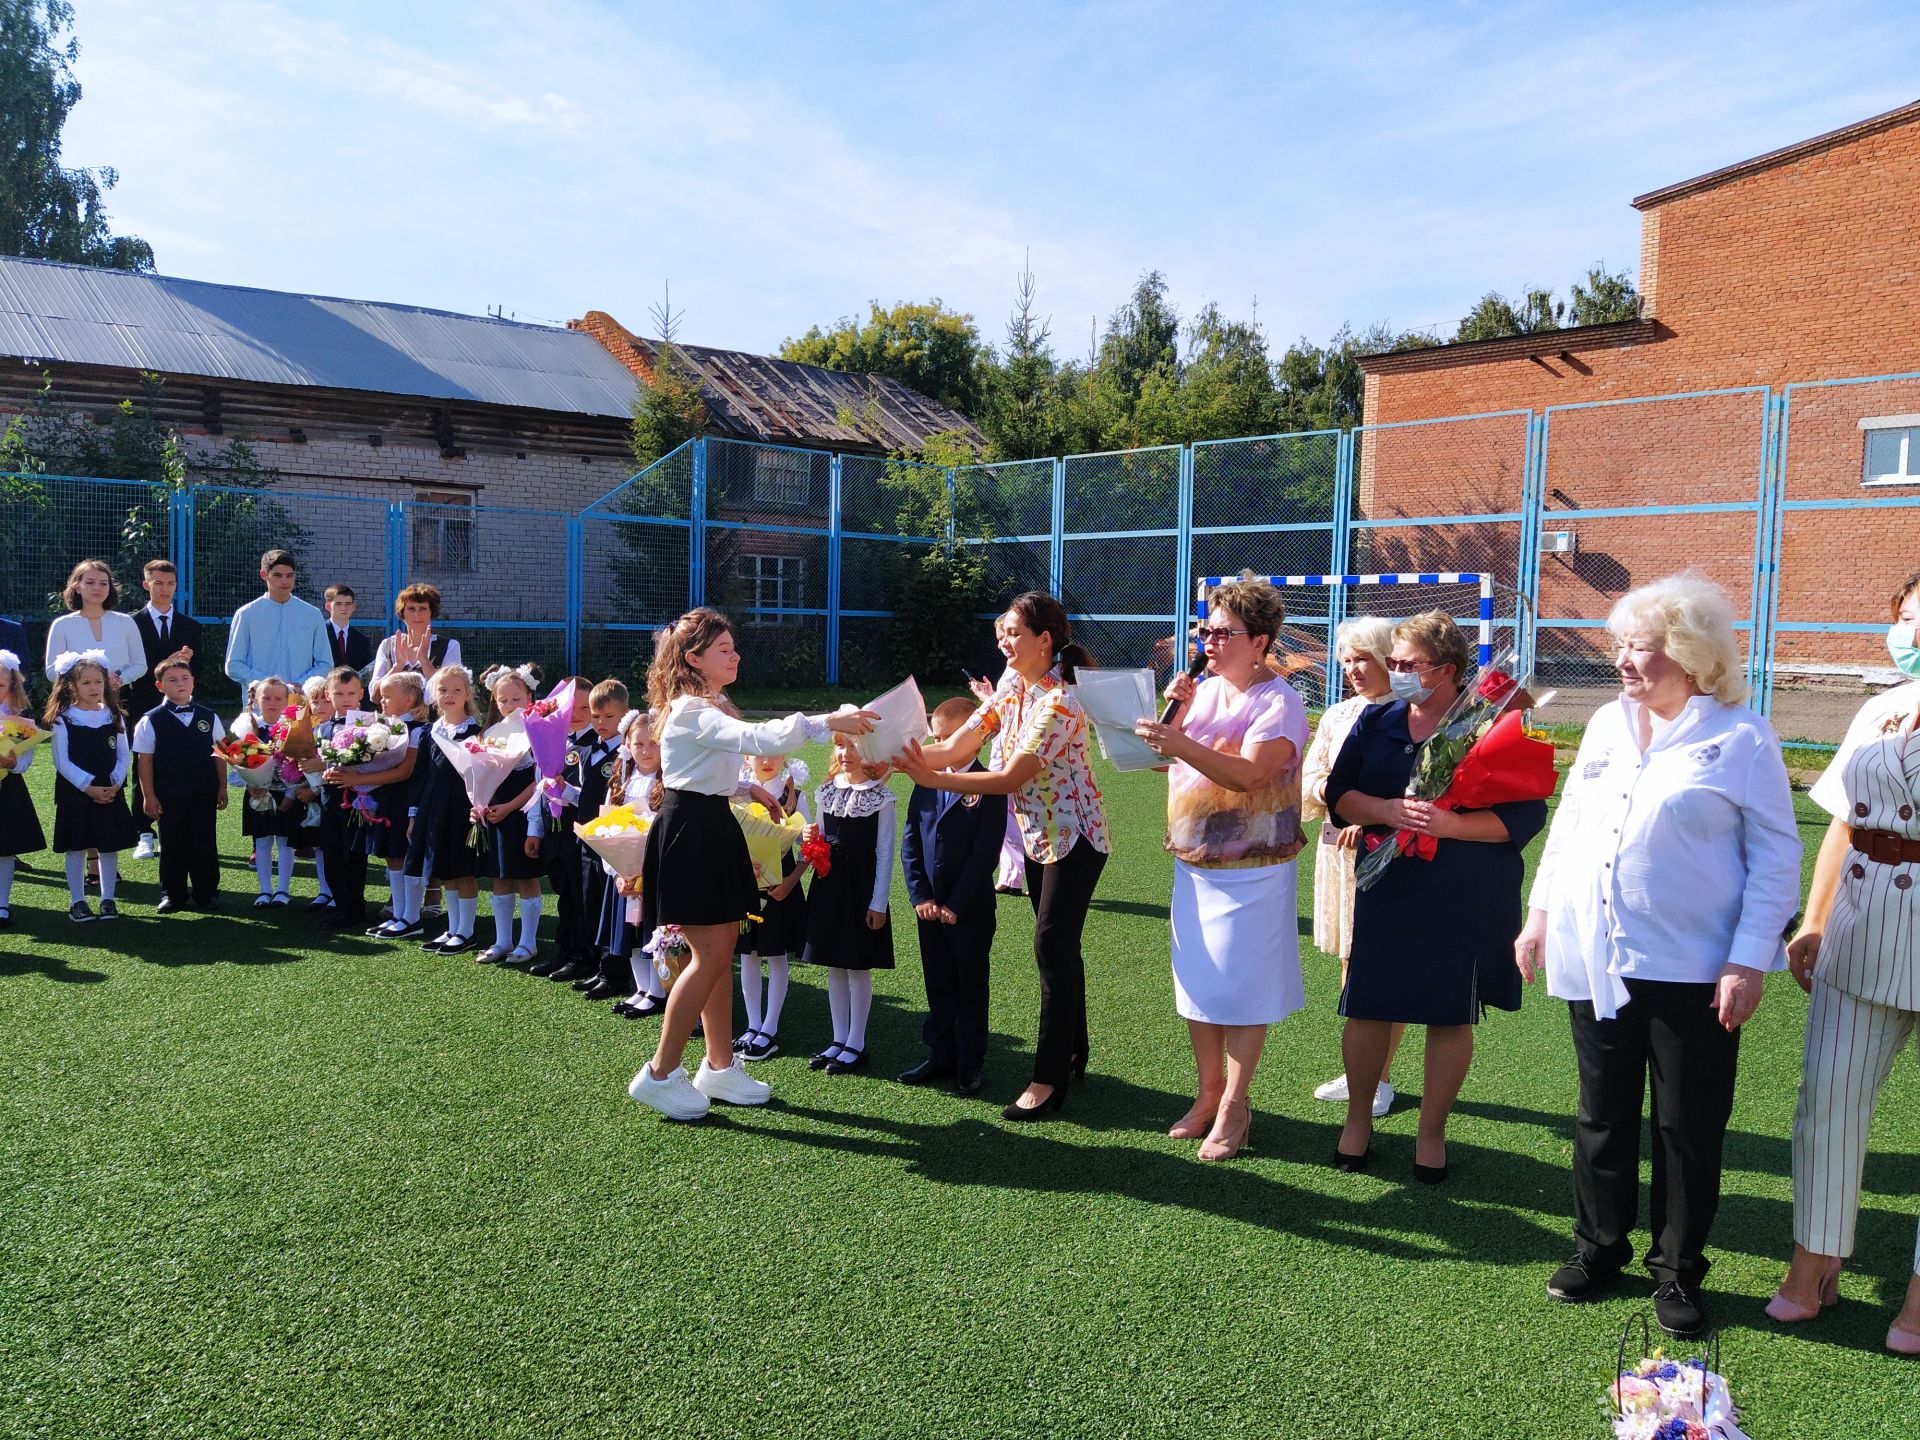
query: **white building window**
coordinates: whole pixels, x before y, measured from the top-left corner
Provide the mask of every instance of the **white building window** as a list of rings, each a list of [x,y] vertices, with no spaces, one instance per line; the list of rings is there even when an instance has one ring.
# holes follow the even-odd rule
[[[762,449],[755,452],[754,463],[753,498],[756,503],[774,505],[804,507],[811,502],[813,458],[810,454],[784,450]]]
[[[791,610],[805,608],[805,561],[803,557],[790,555],[747,554],[740,556],[740,577],[744,581],[749,605],[759,610]]]
[[[471,571],[474,564],[474,507],[472,494],[452,492],[420,492],[415,494],[410,514],[411,559],[416,566],[443,571]]]
[[[1920,414],[1863,418],[1859,423],[1864,435],[1864,463],[1862,484],[1870,486],[1920,483]]]

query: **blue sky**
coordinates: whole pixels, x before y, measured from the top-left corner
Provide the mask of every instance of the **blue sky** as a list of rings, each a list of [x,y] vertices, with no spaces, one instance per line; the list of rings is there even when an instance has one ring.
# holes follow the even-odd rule
[[[1564,288],[1593,261],[1638,265],[1637,194],[1905,103],[1920,93],[1920,7],[1911,4],[1569,5],[1111,3],[500,3],[75,0],[85,97],[66,131],[66,163],[115,165],[123,178],[109,200],[116,226],[150,239],[167,274],[556,321],[601,308],[638,330],[669,279],[686,341],[761,351],[867,304],[941,296],[997,340],[1028,253],[1059,351],[1075,355],[1144,269],[1161,268],[1185,313],[1208,300],[1259,320],[1276,343],[1376,321],[1447,329],[1486,289]]]

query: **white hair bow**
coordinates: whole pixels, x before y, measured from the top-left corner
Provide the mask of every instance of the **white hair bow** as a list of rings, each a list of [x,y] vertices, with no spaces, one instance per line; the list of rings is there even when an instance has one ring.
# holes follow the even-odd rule
[[[91,648],[84,651],[66,651],[57,656],[49,668],[49,673],[56,679],[62,678],[76,666],[85,663],[95,664],[103,670],[108,670],[108,656],[103,649]]]
[[[537,693],[538,681],[530,666],[526,664],[510,667],[504,664],[498,664],[485,671],[481,677],[481,684],[490,692],[497,683],[510,675],[519,678],[531,693]]]
[[[19,657],[12,651],[0,648],[0,671],[20,671],[21,665]]]

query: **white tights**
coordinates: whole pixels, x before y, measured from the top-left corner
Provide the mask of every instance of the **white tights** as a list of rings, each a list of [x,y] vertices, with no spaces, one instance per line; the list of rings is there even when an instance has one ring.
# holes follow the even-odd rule
[[[765,961],[764,1005],[762,989],[762,960],[758,954],[750,952],[740,956],[741,985],[748,1031],[772,1036],[777,1035],[790,980],[788,956],[784,953],[768,957]]]
[[[866,1030],[873,997],[872,973],[868,970],[848,970],[830,967],[828,971],[828,995],[834,1042],[842,1048],[855,1051],[864,1051],[866,1044]]]
[[[85,850],[68,851],[65,856],[65,869],[72,904],[83,903],[85,896],[85,876],[87,857]],[[101,895],[103,900],[114,900],[117,883],[117,852],[101,851],[98,857]]]
[[[254,840],[254,865],[260,895],[265,896],[277,893],[290,893],[295,861],[292,843],[286,837],[261,836]],[[275,846],[278,845],[278,885],[274,884]]]

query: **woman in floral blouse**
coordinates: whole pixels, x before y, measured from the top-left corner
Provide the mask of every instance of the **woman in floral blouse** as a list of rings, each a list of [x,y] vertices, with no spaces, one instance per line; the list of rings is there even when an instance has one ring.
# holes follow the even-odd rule
[[[1027,891],[1036,916],[1034,950],[1040,974],[1041,1008],[1032,1081],[1003,1114],[1012,1121],[1035,1120],[1062,1109],[1070,1077],[1085,1072],[1088,1054],[1082,934],[1092,894],[1111,847],[1102,800],[1088,763],[1086,715],[1064,686],[1078,664],[1090,663],[1083,649],[1073,643],[1063,607],[1050,595],[1031,591],[1016,598],[996,624],[999,648],[1010,666],[1004,681],[955,735],[943,744],[911,745],[894,763],[918,785],[965,794],[1009,794],[1027,857]],[[1003,768],[993,771],[967,769],[987,741],[1000,732],[1012,738],[1002,749]]]

